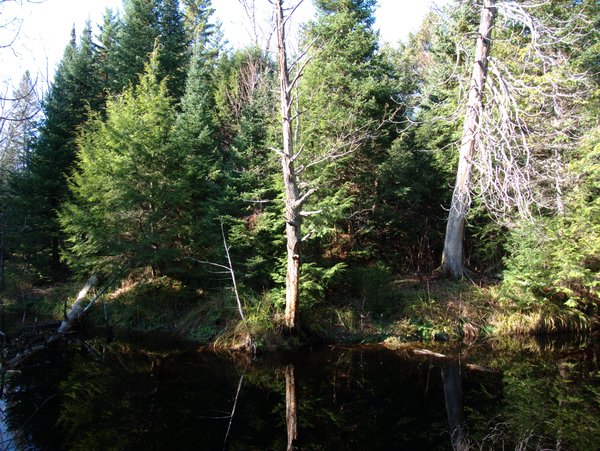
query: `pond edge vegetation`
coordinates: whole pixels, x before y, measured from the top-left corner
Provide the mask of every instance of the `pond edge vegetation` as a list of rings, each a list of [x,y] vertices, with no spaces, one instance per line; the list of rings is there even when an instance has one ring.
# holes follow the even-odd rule
[[[24,320],[43,316],[62,321],[61,334],[85,311],[93,324],[116,328],[171,332],[217,348],[268,351],[314,342],[341,343],[381,342],[390,347],[407,340],[470,341],[486,336],[589,332],[598,326],[600,294],[600,146],[598,70],[600,7],[597,2],[457,1],[425,17],[419,30],[398,46],[382,45],[374,27],[376,0],[314,0],[317,15],[303,27],[298,54],[289,53],[289,19],[298,4],[287,0],[272,1],[276,45],[227,49],[208,0],[125,0],[123,17],[108,10],[96,37],[89,22],[79,38],[74,29],[48,94],[39,102],[29,74],[25,74],[15,98],[22,115],[11,119],[10,135],[2,136],[0,247],[3,309]],[[75,292],[92,273],[100,280],[87,308],[83,290],[72,311]]]

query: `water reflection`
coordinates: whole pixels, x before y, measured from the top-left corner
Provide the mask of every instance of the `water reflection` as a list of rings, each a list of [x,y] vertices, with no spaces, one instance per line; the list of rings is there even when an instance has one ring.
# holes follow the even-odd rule
[[[465,438],[465,423],[463,399],[462,395],[461,368],[458,360],[454,360],[442,366],[442,377],[445,403],[452,446],[456,450],[464,450],[468,449]]]
[[[295,368],[293,364],[288,364],[285,368],[286,396],[286,415],[287,437],[287,450],[290,451],[298,449],[298,442],[297,419],[298,415],[297,411],[296,388]]]
[[[387,350],[360,348],[325,348],[290,356],[263,356],[255,363],[189,350],[148,349],[117,340],[108,346],[93,343],[87,347],[55,348],[35,356],[8,381],[6,403],[7,425],[18,449],[196,449],[219,450],[348,449],[364,450],[421,449],[515,448],[530,436],[529,446],[596,450],[600,444],[600,371],[597,348],[540,352],[527,349],[478,354],[469,350],[468,361],[503,370],[495,375],[471,370],[457,360],[445,361],[428,358],[410,358]]]

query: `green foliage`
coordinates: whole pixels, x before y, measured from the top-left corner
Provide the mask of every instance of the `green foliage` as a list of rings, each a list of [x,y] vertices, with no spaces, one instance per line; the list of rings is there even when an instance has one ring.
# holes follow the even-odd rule
[[[377,33],[373,29],[374,1],[347,1],[335,2],[323,1],[316,4],[319,15],[315,21],[309,23],[305,31],[304,42],[313,44],[309,50],[310,60],[306,66],[299,85],[300,130],[298,147],[303,149],[298,159],[298,167],[307,186],[318,189],[304,208],[308,211],[322,211],[318,215],[310,216],[304,221],[306,231],[312,235],[303,252],[308,255],[330,254],[325,257],[340,260],[359,255],[367,246],[360,247],[358,239],[363,238],[369,243],[368,234],[373,226],[372,213],[377,204],[378,166],[386,157],[385,148],[393,138],[394,128],[384,120],[391,118],[397,106],[393,101],[397,92],[398,76],[388,55],[379,50]],[[328,239],[341,245],[330,247],[335,253],[323,250]]]
[[[448,197],[447,174],[437,161],[433,153],[415,147],[414,133],[408,133],[394,142],[387,158],[379,167],[379,205],[374,214],[376,226],[372,233],[377,235],[378,254],[391,265],[403,271],[411,271],[421,273],[429,273],[437,267],[441,251],[440,246],[443,239],[443,219],[446,214],[442,206]]]
[[[185,29],[183,15],[180,9],[178,0],[126,0],[124,4],[124,17],[111,38],[114,44],[105,48],[109,49],[109,56],[108,60],[111,78],[110,82],[113,93],[117,93],[130,84],[137,83],[139,76],[148,62],[155,45],[160,43],[161,51],[157,60],[158,66],[156,75],[161,80],[168,77],[166,82],[169,94],[176,100],[180,98],[184,91],[189,59],[187,34]],[[111,33],[105,22],[105,35]]]
[[[106,308],[99,302],[97,306],[96,313],[92,318],[99,325],[104,323],[103,310],[106,309],[109,324],[117,328],[126,330],[135,329],[148,331],[153,330],[165,330],[172,331],[176,329],[184,333],[192,330],[190,317],[197,313],[198,307],[202,306],[205,313],[210,311],[209,304],[201,302],[201,297],[193,290],[175,279],[165,276],[150,278],[144,276],[138,278],[131,277],[124,280],[120,288],[106,300]],[[216,321],[206,313],[203,318],[203,323],[206,328],[213,326]],[[218,311],[215,307],[214,311]]]
[[[87,120],[91,110],[100,108],[102,104],[102,86],[96,71],[96,51],[91,39],[91,31],[88,23],[78,44],[73,36],[57,69],[54,81],[43,103],[44,119],[26,162],[26,170],[16,173],[10,183],[10,196],[8,200],[10,234],[7,240],[12,251],[34,266],[43,278],[60,278],[65,270],[59,260],[59,253],[64,238],[57,220],[56,211],[69,196],[66,181],[67,175],[72,168],[76,153],[76,139],[78,127]]]
[[[580,151],[581,157],[573,163],[573,173],[579,177],[579,185],[569,196],[563,215],[541,219],[532,224],[525,224],[513,232],[509,245],[510,255],[506,262],[507,268],[504,285],[506,295],[513,299],[520,305],[527,306],[551,301],[561,304],[566,308],[576,308],[589,313],[595,312],[600,301],[600,235],[600,143],[600,131],[596,128],[587,137]]]
[[[328,268],[322,268],[313,263],[305,263],[302,267],[300,283],[300,288],[301,298],[300,303],[301,307],[307,308],[317,303],[323,302],[326,292],[330,285],[335,284],[340,278],[345,276],[345,272],[346,264],[342,263],[338,263]]]
[[[344,295],[353,299],[360,310],[379,317],[384,316],[392,316],[393,311],[399,309],[398,294],[393,288],[393,278],[391,270],[381,263],[366,267],[355,266],[346,271],[343,290]]]
[[[141,77],[140,84],[125,91],[123,95],[106,103],[106,121],[96,116],[83,128],[79,141],[78,167],[71,180],[72,200],[63,205],[60,214],[61,224],[68,236],[69,247],[64,257],[71,267],[81,273],[98,272],[102,274],[113,274],[120,268],[133,268],[149,266],[157,270],[164,269],[181,255],[185,232],[189,227],[189,218],[193,189],[181,174],[185,174],[186,155],[170,141],[174,115],[172,100],[168,96],[165,83],[158,83],[153,67],[149,64],[147,73]]]

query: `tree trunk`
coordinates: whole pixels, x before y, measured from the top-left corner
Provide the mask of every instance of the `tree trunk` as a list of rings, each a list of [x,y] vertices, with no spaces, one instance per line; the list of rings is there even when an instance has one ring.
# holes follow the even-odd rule
[[[290,451],[297,449],[297,441],[298,437],[297,428],[297,411],[296,388],[295,368],[293,364],[288,364],[285,369],[286,391],[286,418],[288,442],[287,450]]]
[[[490,40],[496,11],[495,0],[484,0],[481,14],[479,32],[475,52],[475,60],[471,77],[470,87],[460,147],[459,162],[454,190],[447,224],[442,261],[442,269],[455,278],[461,278],[465,272],[463,250],[465,219],[470,206],[471,172],[475,150],[476,137],[479,132],[480,119],[483,108],[483,96],[487,72],[487,68],[491,42]]]
[[[283,14],[283,0],[274,1],[277,26],[280,92],[281,102],[281,112],[283,147],[281,154],[281,159],[285,196],[285,210],[287,254],[286,295],[285,324],[291,331],[298,326],[298,299],[300,268],[300,256],[301,226],[302,218],[300,214],[299,193],[297,179],[293,163],[293,140],[291,102],[291,86],[289,78],[285,40],[285,26]]]

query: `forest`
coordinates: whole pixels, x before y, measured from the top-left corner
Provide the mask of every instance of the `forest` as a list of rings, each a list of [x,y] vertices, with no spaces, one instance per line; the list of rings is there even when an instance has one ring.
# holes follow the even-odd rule
[[[267,350],[307,341],[345,342],[467,339],[488,335],[591,331],[597,325],[600,301],[600,129],[598,121],[600,69],[600,4],[595,0],[454,0],[430,13],[404,43],[382,44],[373,23],[377,0],[313,0],[317,15],[302,26],[299,40],[290,42],[288,28],[298,1],[268,0],[270,18],[254,17],[254,30],[270,30],[268,38],[257,33],[246,48],[232,49],[224,39],[209,0],[124,0],[122,12],[107,10],[101,24],[88,23],[80,35],[73,31],[48,91],[38,99],[33,75],[25,73],[2,113],[0,134],[0,273],[2,307],[19,317],[66,318],[78,291],[87,279],[89,321],[125,329],[164,330],[213,346]],[[241,1],[252,12],[255,2]]]

